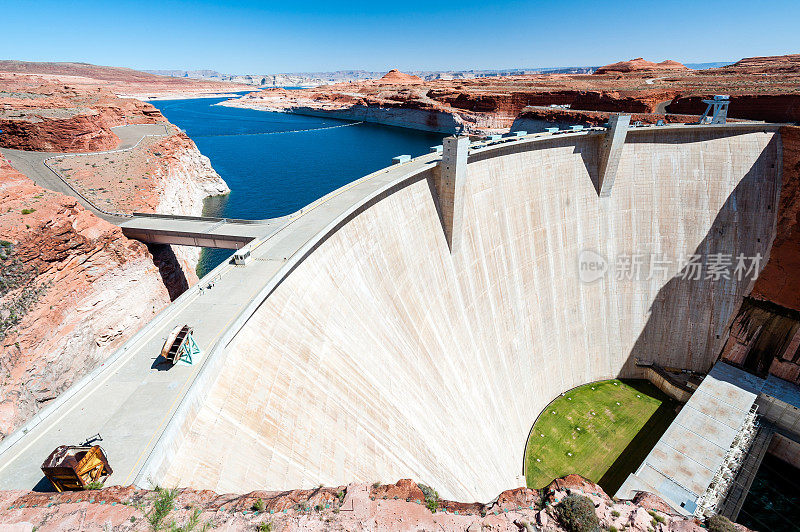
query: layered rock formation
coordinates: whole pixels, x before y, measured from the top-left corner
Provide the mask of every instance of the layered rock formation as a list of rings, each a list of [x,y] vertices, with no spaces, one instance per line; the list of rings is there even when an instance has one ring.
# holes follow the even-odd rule
[[[683,71],[689,70],[687,67],[677,61],[667,60],[657,63],[645,60],[641,57],[633,59],[619,62],[603,66],[595,70],[594,75],[621,74],[662,72]]]
[[[161,214],[202,215],[204,202],[207,197],[226,194],[231,191],[227,185],[212,167],[208,158],[200,153],[193,142],[183,133],[164,138],[150,149],[151,154],[160,153],[159,157],[152,157],[156,167],[151,175],[157,183],[158,200],[153,211]],[[181,246],[172,247],[190,285],[197,281],[196,271],[201,249],[197,247]]]
[[[703,72],[707,75],[714,75],[719,73],[748,74],[795,74],[800,73],[800,54],[790,54],[792,55],[774,56],[767,56],[747,58],[741,60],[733,64]]]
[[[192,140],[182,133],[176,133],[173,127],[168,127],[164,135],[145,138],[134,148],[125,152],[110,154],[95,154],[51,160],[51,166],[95,205],[109,212],[133,213],[138,212],[200,216],[203,212],[204,198],[229,193],[229,188],[212,167],[208,158],[201,154]],[[197,280],[195,272],[201,248],[172,246],[190,285]]]
[[[158,110],[137,100],[118,98],[106,88],[44,83],[37,79],[0,72],[0,83],[4,88],[0,98],[0,147],[36,151],[65,152],[79,152],[109,150],[117,147],[119,139],[110,128],[120,125],[167,122]]]
[[[780,94],[731,94],[728,116],[734,118],[772,122],[783,123],[800,121],[800,92]],[[666,107],[667,112],[682,114],[701,114],[708,107],[702,100],[714,97],[710,91],[700,95],[684,96],[677,96]]]
[[[116,94],[125,94],[134,95],[142,98],[161,97],[179,98],[184,97],[199,97],[216,95],[249,89],[247,85],[228,81],[215,81],[165,77],[125,68],[101,66],[84,63],[62,62],[30,62],[10,60],[0,60],[0,73],[6,73],[16,78],[28,78],[40,83],[63,83],[96,87],[103,87]]]
[[[566,531],[558,516],[558,503],[570,494],[588,496],[603,529],[627,530],[634,532],[701,532],[705,529],[698,520],[679,517],[661,500],[653,496],[643,495],[631,501],[614,501],[598,486],[576,475],[569,475],[540,491],[522,488],[505,491],[488,503],[466,503],[444,500],[424,493],[418,484],[408,479],[386,485],[352,484],[345,486],[278,492],[255,491],[242,495],[229,494],[221,495],[208,491],[180,490],[163,517],[162,526],[184,526],[191,521],[198,527],[209,526],[226,530],[246,530],[261,529],[288,531],[301,530],[310,532],[336,530],[359,531],[398,531],[435,530],[479,532],[483,530],[514,532],[529,530]],[[36,530],[43,532],[78,529],[86,532],[112,530],[124,531],[143,530],[150,526],[147,516],[160,494],[132,488],[116,487],[82,493],[43,494],[18,491],[0,492],[0,504],[5,510],[0,517],[0,525],[15,525],[22,531]],[[736,525],[735,532],[747,532],[746,528]]]
[[[531,106],[523,109],[514,121],[511,130],[538,131],[546,127],[553,127],[566,128],[571,125],[600,126],[608,122],[610,117],[613,113],[606,111],[587,111],[559,108],[536,106]],[[656,124],[660,121],[667,123],[690,123],[698,118],[693,115],[681,115],[673,114],[667,115],[656,113],[631,113],[631,123],[639,121],[643,124]]]
[[[695,71],[673,61],[653,63],[640,58],[603,67],[594,74],[536,74],[454,80],[417,80],[393,71],[381,79],[352,83],[343,83],[297,91],[270,89],[227,101],[222,105],[367,121],[432,131],[480,134],[503,131],[511,126],[527,106],[569,106],[572,110],[610,112],[675,114],[699,115],[706,109],[702,99],[718,94],[732,95],[729,117],[773,121],[800,121],[800,73],[795,67],[797,55],[766,58],[752,58],[724,68]]]
[[[0,436],[5,436],[76,380],[99,364],[171,300],[146,245],[125,238],[119,228],[97,218],[78,204],[77,200],[39,188],[0,158],[0,204],[4,205],[0,219],[0,237],[4,242],[5,256],[0,262],[5,279],[16,270],[21,281],[7,291],[0,292],[0,309],[5,325],[0,335],[0,369],[2,373],[0,392]],[[17,303],[21,297],[29,300],[23,309]]]
[[[392,69],[375,82],[381,84],[420,84],[424,81],[420,77],[403,73],[396,69]]]

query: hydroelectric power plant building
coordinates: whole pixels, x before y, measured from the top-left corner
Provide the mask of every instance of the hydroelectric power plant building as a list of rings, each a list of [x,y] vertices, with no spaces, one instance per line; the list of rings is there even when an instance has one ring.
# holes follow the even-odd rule
[[[409,477],[435,486],[445,497],[484,500],[520,483],[524,450],[533,420],[555,396],[580,384],[615,377],[644,377],[649,363],[707,374],[715,364],[729,335],[730,323],[771,251],[781,184],[782,143],[779,126],[757,123],[627,128],[627,121],[615,118],[608,129],[528,135],[469,145],[468,138],[447,138],[444,149],[368,175],[300,210],[248,245],[252,259],[245,265],[223,264],[173,303],[100,368],[72,388],[0,445],[0,488],[31,488],[42,478],[38,466],[54,447],[99,432],[115,471],[109,483],[177,485],[225,492],[306,487]],[[194,364],[161,371],[152,363],[170,329],[189,323],[204,354]],[[747,276],[685,276],[686,259],[698,255],[705,266],[712,256],[764,257]],[[640,276],[630,269],[643,257],[648,267],[660,256],[658,273]],[[703,485],[677,494],[697,500],[713,478]],[[638,485],[661,490],[643,473]],[[676,489],[660,493],[678,507]],[[664,465],[663,457],[648,457],[650,466]]]

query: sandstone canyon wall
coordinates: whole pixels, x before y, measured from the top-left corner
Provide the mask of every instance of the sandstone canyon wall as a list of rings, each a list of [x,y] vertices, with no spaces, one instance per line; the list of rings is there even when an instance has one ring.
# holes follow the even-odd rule
[[[157,204],[153,210],[141,211],[165,214],[174,214],[196,216],[203,216],[204,201],[207,197],[227,194],[231,191],[225,182],[212,167],[209,159],[200,153],[193,141],[182,133],[165,138],[151,150],[162,154],[155,159],[157,164],[152,173],[153,178],[158,183],[157,188],[158,197]],[[198,280],[196,271],[201,252],[200,248],[188,246],[171,246],[190,285]]]
[[[0,147],[36,151],[65,152],[86,152],[116,149],[119,139],[110,128],[116,126],[130,124],[147,124],[167,121],[159,111],[151,105],[132,99],[120,99],[103,87],[84,87],[42,82],[25,78],[19,79],[0,71],[0,81],[6,90],[0,96]]]
[[[0,262],[4,280],[17,277],[21,282],[0,293],[0,310],[5,327],[0,336],[0,362],[3,380],[0,389],[0,436],[5,436],[79,378],[94,368],[170,301],[168,292],[145,245],[125,238],[119,228],[99,219],[86,210],[74,199],[39,188],[0,158],[0,204],[4,205],[0,219],[0,235],[6,252]],[[18,304],[27,297],[28,303]]]
[[[482,134],[507,130],[522,111],[529,106],[571,105],[575,108],[611,112],[654,113],[659,104],[674,97],[675,93],[660,91],[635,96],[597,90],[570,90],[528,91],[512,86],[506,91],[463,88],[377,86],[365,83],[356,94],[348,87],[335,86],[297,91],[270,89],[223,102],[218,105],[277,112],[288,112],[312,116],[328,117],[370,122],[434,132]]]

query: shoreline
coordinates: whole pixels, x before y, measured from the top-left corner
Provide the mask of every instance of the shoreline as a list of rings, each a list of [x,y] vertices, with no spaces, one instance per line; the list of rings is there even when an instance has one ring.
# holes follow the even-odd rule
[[[436,109],[366,106],[357,107],[317,108],[309,106],[290,106],[278,107],[247,102],[243,96],[218,102],[214,105],[260,111],[364,122],[387,126],[398,127],[431,133],[454,134],[458,133],[476,135],[503,134],[509,132],[511,124],[506,127],[479,126],[482,117],[470,116],[460,113],[454,113]],[[486,117],[487,121],[491,122],[493,117]]]
[[[125,99],[134,99],[144,102],[172,100],[196,99],[215,98],[226,98],[235,99],[243,95],[232,92],[206,93],[195,93],[179,92],[174,94],[162,93],[118,93],[117,97]],[[241,91],[244,92],[251,92],[249,91]],[[258,89],[254,89],[256,92]]]

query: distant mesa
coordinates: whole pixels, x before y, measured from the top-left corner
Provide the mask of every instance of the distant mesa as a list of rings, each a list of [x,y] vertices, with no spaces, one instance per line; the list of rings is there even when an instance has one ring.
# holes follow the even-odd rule
[[[618,62],[598,68],[594,73],[599,75],[606,74],[631,73],[655,71],[685,71],[690,69],[677,61],[667,60],[657,63],[645,60],[641,57],[625,61]]]
[[[710,73],[719,74],[753,74],[757,75],[768,74],[793,74],[800,73],[800,54],[792,54],[781,56],[769,56],[745,58],[733,64],[712,70]]]
[[[384,84],[418,84],[424,82],[421,78],[417,76],[404,73],[396,69],[392,69],[377,81],[377,83]]]

